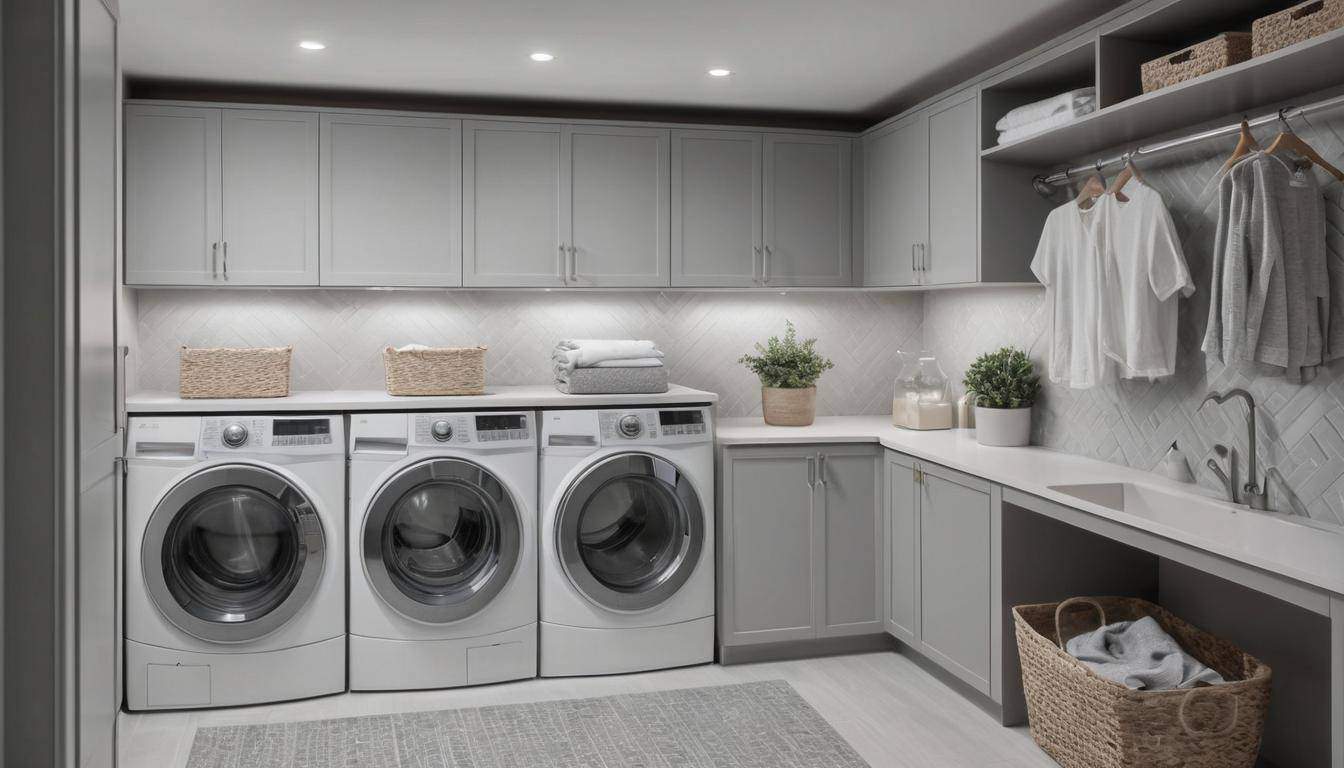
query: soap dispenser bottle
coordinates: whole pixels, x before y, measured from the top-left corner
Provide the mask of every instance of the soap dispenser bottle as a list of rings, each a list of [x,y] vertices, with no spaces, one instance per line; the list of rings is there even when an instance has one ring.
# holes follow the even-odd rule
[[[1173,441],[1163,461],[1163,472],[1171,480],[1184,483],[1194,483],[1195,479],[1184,453],[1179,449],[1177,442]]]

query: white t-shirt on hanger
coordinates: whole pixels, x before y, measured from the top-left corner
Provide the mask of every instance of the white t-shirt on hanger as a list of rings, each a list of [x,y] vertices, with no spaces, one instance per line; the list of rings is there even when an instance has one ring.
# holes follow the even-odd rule
[[[1030,269],[1047,289],[1047,300],[1051,305],[1050,354],[1047,372],[1049,381],[1076,389],[1086,389],[1103,382],[1107,377],[1107,362],[1100,345],[1098,317],[1100,274],[1097,241],[1100,218],[1097,204],[1085,210],[1071,201],[1051,211],[1047,219]]]
[[[1103,352],[1120,365],[1120,375],[1125,378],[1156,378],[1174,374],[1177,349],[1178,295],[1190,296],[1195,290],[1174,224],[1159,192],[1135,178],[1124,188],[1125,203],[1112,193],[1101,196],[1095,207],[1101,219],[1099,224],[1102,271],[1100,319]]]

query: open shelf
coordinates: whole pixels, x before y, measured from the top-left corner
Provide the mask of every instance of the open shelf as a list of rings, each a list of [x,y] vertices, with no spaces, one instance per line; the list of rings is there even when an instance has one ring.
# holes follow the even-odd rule
[[[995,147],[998,138],[997,121],[1014,108],[1070,91],[1095,86],[1097,69],[1097,49],[1093,38],[1078,41],[1074,46],[1063,49],[1039,64],[1006,80],[994,84],[982,92],[981,148]]]
[[[1118,147],[1180,128],[1194,126],[1213,119],[1289,100],[1297,96],[1340,86],[1344,54],[1344,28],[1191,80],[1109,106],[1067,125],[1018,141],[982,150],[983,160],[1042,168],[1076,160],[1103,149]]]

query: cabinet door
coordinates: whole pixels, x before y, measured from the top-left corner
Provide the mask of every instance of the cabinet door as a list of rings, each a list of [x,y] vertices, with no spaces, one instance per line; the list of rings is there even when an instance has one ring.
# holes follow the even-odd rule
[[[223,228],[220,257],[220,278],[236,285],[318,285],[319,119],[316,113],[229,109],[223,112],[222,218]]]
[[[833,636],[882,633],[882,521],[879,513],[880,480],[877,448],[870,446],[824,446],[819,449],[816,487],[820,505],[818,545],[820,550],[814,558],[820,582],[816,591],[821,596],[817,625],[819,636]]]
[[[562,125],[543,123],[467,121],[463,124],[463,280],[467,286],[561,286],[567,271],[566,239],[562,233],[562,211],[567,210],[567,198],[562,198],[562,189],[567,181],[567,164],[562,162],[561,141]]]
[[[669,285],[670,256],[669,171],[670,132],[665,129],[588,126],[566,126],[564,133],[564,154],[571,160],[568,193],[570,214],[564,222],[568,230],[567,244],[571,249],[569,271],[570,285],[628,287]]]
[[[761,134],[714,131],[679,131],[672,131],[671,282],[673,286],[737,287],[757,285],[762,252],[762,203],[763,183]]]
[[[886,479],[884,504],[885,510],[885,563],[887,592],[885,618],[887,632],[911,646],[917,646],[919,635],[919,509],[920,494],[913,460],[901,455],[887,450],[885,463]]]
[[[456,286],[461,284],[460,196],[461,192],[461,122],[453,119],[417,118],[386,115],[321,115],[321,284],[363,286]]]
[[[720,620],[721,643],[736,645],[814,638],[816,614],[813,493],[809,478],[809,468],[815,477],[815,452],[799,447],[782,448],[725,448],[723,461],[722,548]]]
[[[991,692],[992,643],[990,626],[993,619],[991,565],[992,492],[988,483],[953,472],[920,464],[921,500],[919,523],[920,545],[920,631],[922,652],[953,674],[987,695]]]
[[[864,286],[898,286],[913,285],[917,282],[916,261],[920,244],[927,243],[929,202],[928,122],[922,112],[864,138]]]
[[[132,285],[196,285],[213,283],[212,256],[217,274],[217,252],[221,229],[220,216],[221,110],[135,104],[125,106],[125,282]]]
[[[929,235],[923,263],[923,279],[930,284],[972,283],[978,280],[978,180],[979,158],[977,138],[978,112],[974,94],[946,106],[935,106],[929,115]]]
[[[851,206],[851,139],[837,137],[782,134],[767,134],[764,143],[764,256],[761,281],[772,286],[846,286],[851,284],[852,271]]]

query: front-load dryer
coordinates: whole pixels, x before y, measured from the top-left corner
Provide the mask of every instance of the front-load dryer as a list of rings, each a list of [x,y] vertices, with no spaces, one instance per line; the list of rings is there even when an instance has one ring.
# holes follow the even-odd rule
[[[618,673],[705,663],[713,660],[714,612],[713,434],[710,410],[704,406],[589,411],[571,410],[543,412],[541,459],[540,674],[546,676]]]
[[[537,614],[536,540],[537,456],[535,417],[532,412],[356,414],[350,418],[350,685],[353,690],[439,688],[535,677],[537,668],[536,630]]]
[[[128,424],[126,495],[125,617],[126,703],[130,710],[238,705],[286,700],[345,691],[346,683],[345,592],[345,453],[343,417],[330,415],[134,417]]]

